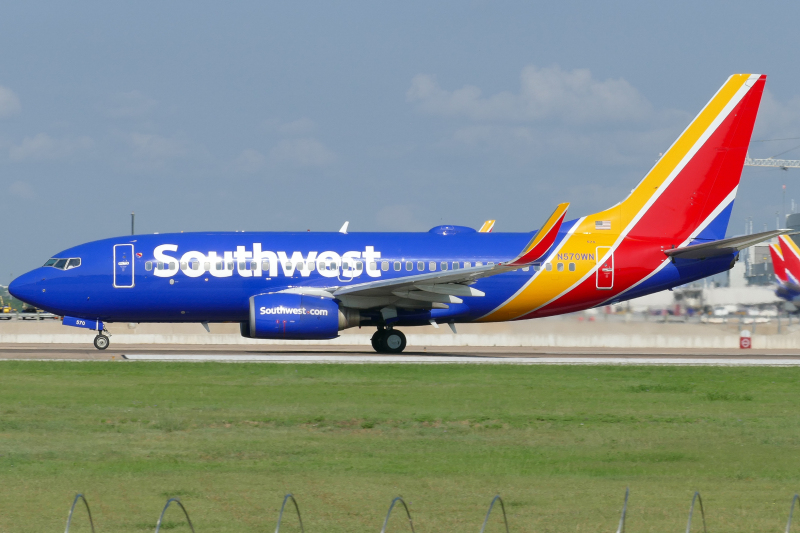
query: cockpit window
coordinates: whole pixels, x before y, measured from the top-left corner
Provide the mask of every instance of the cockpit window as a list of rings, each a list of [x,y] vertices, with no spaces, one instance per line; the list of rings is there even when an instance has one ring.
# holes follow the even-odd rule
[[[79,267],[81,264],[81,258],[51,258],[45,263],[45,267],[50,267],[57,268],[62,270],[66,270]]]

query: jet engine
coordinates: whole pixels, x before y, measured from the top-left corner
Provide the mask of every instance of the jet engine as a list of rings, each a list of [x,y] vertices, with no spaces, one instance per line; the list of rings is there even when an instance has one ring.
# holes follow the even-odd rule
[[[273,293],[253,296],[250,300],[250,311],[249,320],[240,324],[241,333],[243,337],[263,339],[280,339],[313,340],[337,338],[339,330],[358,325],[361,319],[358,311],[340,307],[334,299],[317,296],[283,293]]]

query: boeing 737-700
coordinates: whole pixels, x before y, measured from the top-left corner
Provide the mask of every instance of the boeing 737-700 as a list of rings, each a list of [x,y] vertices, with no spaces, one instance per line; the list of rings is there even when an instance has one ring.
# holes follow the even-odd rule
[[[784,232],[780,231],[724,239],[765,83],[764,75],[739,74],[731,76],[667,151],[623,201],[603,211],[566,221],[567,203],[560,204],[536,233],[506,233],[444,225],[423,233],[300,232],[296,233],[254,232],[186,233],[125,236],[86,243],[57,253],[42,266],[15,279],[8,290],[19,299],[63,317],[63,324],[97,330],[94,345],[101,350],[109,345],[106,322],[239,322],[242,336],[255,339],[332,339],[343,329],[361,325],[376,328],[371,342],[378,352],[400,353],[407,343],[399,328],[424,325],[523,320],[574,312],[662,291],[730,269],[744,248]]]

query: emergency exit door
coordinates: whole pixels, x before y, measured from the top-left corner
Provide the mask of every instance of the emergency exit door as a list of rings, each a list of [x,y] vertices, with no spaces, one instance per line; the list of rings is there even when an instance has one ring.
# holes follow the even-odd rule
[[[113,286],[116,288],[130,288],[134,286],[134,244],[119,244],[113,246],[114,266],[114,271]]]
[[[614,258],[613,253],[610,252],[611,247],[596,247],[596,260],[598,264],[598,267],[596,271],[596,288],[599,290],[609,290],[613,288],[614,278]]]

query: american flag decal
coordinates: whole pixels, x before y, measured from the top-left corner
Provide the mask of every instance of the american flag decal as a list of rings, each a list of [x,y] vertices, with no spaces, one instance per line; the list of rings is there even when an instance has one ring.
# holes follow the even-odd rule
[[[603,220],[605,221],[596,221],[595,224],[595,229],[598,230],[610,230],[611,228],[611,221],[607,220]]]

